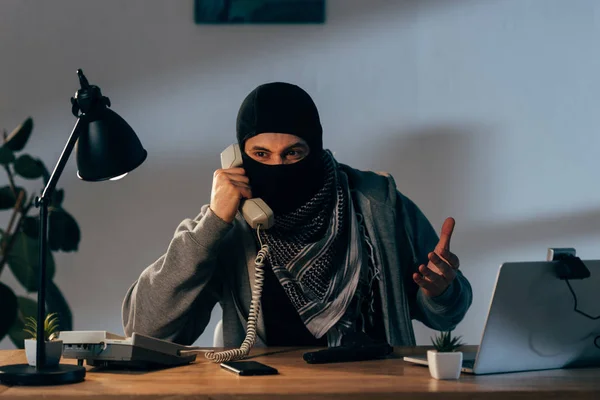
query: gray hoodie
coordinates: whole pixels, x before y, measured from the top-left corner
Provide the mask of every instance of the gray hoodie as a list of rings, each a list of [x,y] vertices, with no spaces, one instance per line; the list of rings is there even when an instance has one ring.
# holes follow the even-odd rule
[[[204,332],[216,302],[220,303],[223,311],[223,340],[226,347],[239,347],[244,339],[254,278],[254,261],[257,250],[252,231],[239,213],[233,223],[227,223],[217,217],[206,204],[195,219],[186,219],[178,226],[165,254],[144,270],[128,291],[123,303],[122,315],[125,333],[129,336],[135,332],[184,344],[191,344]],[[374,258],[381,271],[379,286],[386,334],[389,344],[397,346],[413,346],[415,341],[411,320],[415,318],[434,330],[452,330],[464,317],[472,301],[472,290],[468,281],[459,270],[454,281],[442,295],[431,298],[425,295],[412,279],[412,275],[421,264],[428,264],[427,254],[434,249],[439,239],[429,221],[412,201],[397,191],[395,182],[390,175],[360,171],[341,164],[348,177],[352,195],[356,202],[357,212],[364,216],[367,233],[374,245]],[[265,345],[267,336],[261,315],[259,315],[257,345]]]

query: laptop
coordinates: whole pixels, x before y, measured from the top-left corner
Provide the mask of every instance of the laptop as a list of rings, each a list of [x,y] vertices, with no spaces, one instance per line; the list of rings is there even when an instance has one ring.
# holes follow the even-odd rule
[[[600,319],[591,319],[600,315],[600,260],[582,261],[592,274],[587,279],[567,280],[573,290],[572,293],[566,281],[558,278],[557,273],[563,266],[560,261],[528,262],[508,262],[500,266],[481,341],[477,353],[463,353],[463,373],[486,374],[595,366],[600,366]],[[403,357],[405,361],[428,366],[426,355],[421,356]],[[574,294],[577,299],[577,309],[590,317],[575,311]]]

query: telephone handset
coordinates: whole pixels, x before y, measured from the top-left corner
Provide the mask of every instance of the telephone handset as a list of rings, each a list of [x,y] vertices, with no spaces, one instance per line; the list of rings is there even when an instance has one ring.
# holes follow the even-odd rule
[[[252,199],[242,199],[240,206],[240,210],[246,222],[250,225],[252,229],[257,229],[259,224],[261,229],[267,229],[271,228],[274,222],[274,216],[273,212],[263,200],[259,198],[254,198]],[[221,153],[221,165],[223,169],[238,167],[242,167],[242,157],[239,145],[237,144],[232,144]]]
[[[260,229],[269,229],[274,223],[274,216],[272,210],[268,207],[264,201],[259,198],[241,200],[240,210],[245,220],[256,232],[260,245],[260,249],[255,260],[255,276],[248,316],[246,337],[239,349],[216,352],[212,350],[196,350],[201,352],[205,352],[205,357],[211,361],[220,363],[242,359],[246,357],[255,343],[257,334],[256,329],[261,302],[260,301],[264,280],[264,264],[270,248],[265,244],[263,244],[260,235]],[[221,154],[221,164],[223,169],[238,167],[242,166],[242,158],[240,149],[237,144],[233,144],[224,150]]]

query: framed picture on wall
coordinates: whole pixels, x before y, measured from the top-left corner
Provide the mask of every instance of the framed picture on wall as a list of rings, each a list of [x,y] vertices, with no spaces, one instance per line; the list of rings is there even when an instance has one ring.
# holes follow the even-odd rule
[[[325,23],[325,0],[195,0],[195,23],[200,24],[288,24]]]

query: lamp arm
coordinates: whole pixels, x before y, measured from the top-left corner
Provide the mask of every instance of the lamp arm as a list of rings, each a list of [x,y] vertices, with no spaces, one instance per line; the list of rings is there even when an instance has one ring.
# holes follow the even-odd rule
[[[75,124],[68,140],[51,175],[38,201],[42,201],[48,199],[52,194],[55,188],[76,143],[80,135],[80,127],[83,122],[86,122],[81,120],[85,119],[85,115],[81,115],[77,120]]]
[[[36,369],[40,370],[45,367],[46,359],[45,348],[44,325],[46,316],[45,309],[46,287],[47,252],[48,244],[48,207],[50,199],[56,187],[58,181],[70,156],[80,134],[80,127],[86,115],[81,115],[77,120],[66,144],[52,173],[40,197],[36,198],[35,206],[40,208],[39,235],[39,273],[38,292],[36,342]]]

